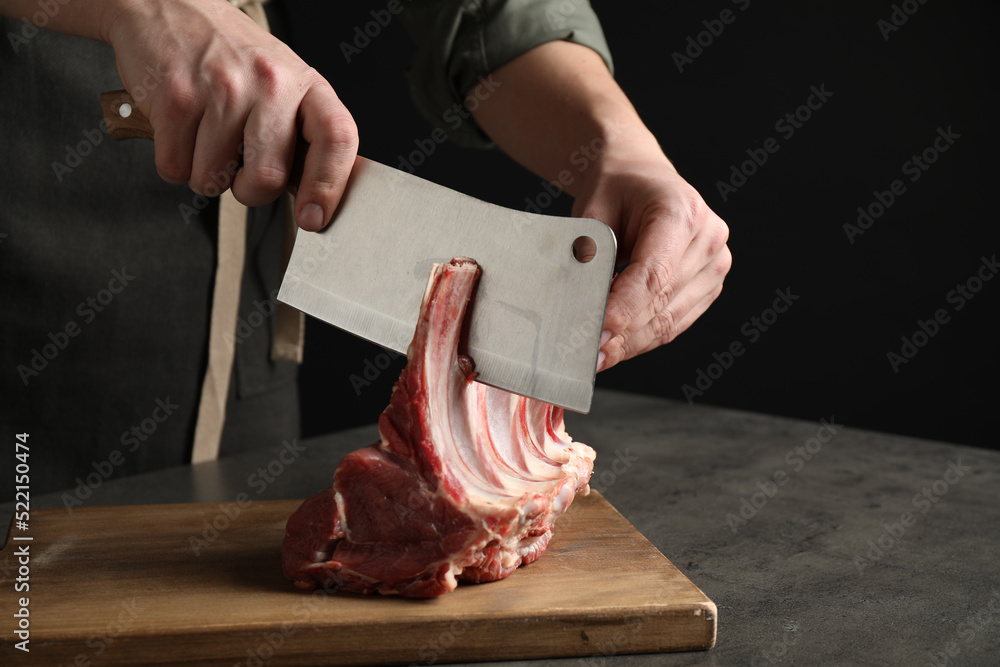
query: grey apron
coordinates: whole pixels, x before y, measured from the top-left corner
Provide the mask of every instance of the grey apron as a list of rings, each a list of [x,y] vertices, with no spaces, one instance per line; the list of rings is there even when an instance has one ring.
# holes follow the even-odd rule
[[[0,35],[31,36],[0,44],[0,138],[2,149],[0,192],[0,438],[11,441],[15,433],[30,433],[31,490],[36,493],[103,483],[105,479],[188,463],[207,357],[208,326],[216,257],[218,201],[198,197],[186,186],[170,186],[155,174],[152,141],[112,141],[103,129],[98,94],[121,87],[109,45],[56,34],[0,17]],[[270,360],[276,292],[280,280],[283,204],[252,209],[247,226],[247,248],[236,331],[231,340],[236,352],[220,455],[279,444],[298,435],[298,404],[295,362]],[[12,479],[2,475],[0,500],[13,498]]]

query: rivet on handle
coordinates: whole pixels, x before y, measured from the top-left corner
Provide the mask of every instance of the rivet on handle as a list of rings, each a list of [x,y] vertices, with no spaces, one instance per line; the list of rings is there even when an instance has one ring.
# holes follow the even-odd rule
[[[126,90],[105,92],[101,96],[102,113],[110,136],[116,140],[128,138],[139,138],[154,139],[154,131],[148,119],[144,116]]]

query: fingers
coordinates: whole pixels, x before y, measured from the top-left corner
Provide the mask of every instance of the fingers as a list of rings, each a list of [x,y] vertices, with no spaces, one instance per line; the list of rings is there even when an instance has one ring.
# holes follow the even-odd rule
[[[276,106],[258,105],[251,111],[244,129],[244,143],[243,166],[237,174],[232,189],[235,198],[246,206],[261,206],[277,199],[288,187],[292,169],[297,136],[297,129],[294,114],[282,113]]]
[[[217,196],[231,186],[236,199],[248,206],[259,206],[273,201],[287,188],[297,189],[295,219],[304,230],[317,231],[328,224],[343,194],[357,155],[358,135],[355,122],[327,82],[321,79],[309,88],[298,105],[257,103],[242,117],[224,97],[199,111],[195,104],[179,109],[176,98],[170,106],[177,111],[172,122],[156,123],[156,164],[161,177],[174,184],[186,182],[199,194]],[[296,115],[301,128],[300,150],[305,152],[300,180],[295,182],[296,149],[298,134]],[[244,163],[237,174],[241,142],[244,146]]]
[[[683,305],[675,300],[687,282],[700,271],[705,260],[694,245],[695,232],[686,221],[675,215],[655,213],[651,220],[644,222],[630,257],[630,264],[617,277],[610,292],[604,328],[612,333],[613,339],[602,348],[606,355],[605,367],[609,367],[636,354],[645,345],[633,340],[634,336],[645,329],[650,322],[658,318],[669,325],[668,305]]]
[[[298,104],[258,103],[245,112],[245,118],[224,96],[200,109],[196,103],[184,104],[182,96],[168,97],[165,116],[173,121],[156,123],[156,164],[161,177],[174,184],[186,182],[199,194],[217,196],[231,186],[236,199],[248,206],[259,206],[275,200],[286,188],[297,189],[295,220],[304,230],[317,231],[328,224],[343,194],[357,154],[358,142],[357,128],[351,116],[327,82],[317,76]],[[298,144],[305,156],[295,156],[300,123],[302,139]],[[241,142],[244,146],[243,165],[237,172]],[[295,174],[296,159],[302,160],[301,174]]]
[[[175,90],[168,91],[162,102],[154,105],[148,114],[155,133],[154,151],[156,168],[160,177],[170,184],[177,185],[188,182],[191,174],[194,151],[198,129],[204,109],[197,101],[193,92],[175,86]]]
[[[677,324],[677,330],[682,332],[687,330],[695,321],[701,317],[718,297],[722,293],[723,286],[720,284],[714,289],[691,307],[683,317]],[[664,340],[657,335],[658,330],[650,326],[650,335],[646,336],[637,336],[636,338],[648,337],[649,342],[644,349],[639,350],[636,354],[642,354],[657,348],[669,341]]]
[[[355,160],[358,141],[355,123],[328,83],[287,46],[257,26],[245,14],[231,4],[179,0],[171,3],[131,3],[109,29],[108,41],[112,43],[123,86],[132,92],[154,128],[156,164],[160,177],[173,184],[187,183],[200,195],[217,196],[230,187],[238,200],[251,207],[266,204],[298,185],[297,220],[304,229],[320,229],[328,223],[342,195]],[[295,149],[300,138],[309,145],[299,155]]]
[[[303,139],[308,145],[302,176],[297,192],[295,218],[301,228],[308,231],[317,231],[328,224],[343,194],[357,155],[358,145],[358,131],[353,119],[330,87],[326,85],[315,85],[308,90],[299,107],[299,117]]]
[[[231,186],[239,165],[239,150],[243,137],[243,129],[246,118],[246,112],[240,108],[233,109],[230,104],[231,96],[220,95],[209,100],[197,129],[196,141],[193,153],[189,184],[192,190],[199,194],[210,196],[218,196]]]
[[[605,356],[602,370],[668,342],[687,329],[711,304],[721,292],[723,280],[731,266],[732,256],[726,244],[729,229],[721,219],[705,207],[698,220],[680,220],[675,216],[662,216],[644,226],[632,256],[632,262],[617,278],[612,288],[604,327],[612,336],[600,347]],[[683,246],[679,259],[677,249]]]
[[[609,340],[602,350],[607,350],[605,367],[609,368],[616,363],[642,354],[671,341],[678,335],[689,328],[710,306],[720,295],[723,287],[720,276],[724,276],[725,258],[720,258],[721,262],[714,262],[708,265],[691,280],[685,284],[684,288],[661,310],[657,312],[641,327],[628,329],[624,333]]]

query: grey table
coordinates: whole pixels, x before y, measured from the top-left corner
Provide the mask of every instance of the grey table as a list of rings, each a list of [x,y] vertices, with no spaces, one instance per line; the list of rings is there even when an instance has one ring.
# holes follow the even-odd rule
[[[600,390],[589,416],[568,415],[568,430],[574,438],[594,446],[599,455],[592,484],[719,606],[718,643],[712,651],[680,654],[621,656],[599,654],[583,659],[496,663],[500,665],[768,665],[772,664],[917,665],[1000,665],[1000,453],[865,431],[840,424],[836,415],[819,415],[811,422],[680,403]],[[254,497],[272,499],[301,498],[329,484],[334,467],[343,454],[377,439],[374,425],[299,443],[300,451],[277,458],[283,446],[213,462],[104,483],[87,501],[87,505],[230,501],[253,486]],[[61,506],[59,493],[33,498],[32,508]],[[8,523],[12,505],[0,505],[2,526]],[[267,488],[256,496],[262,478]]]

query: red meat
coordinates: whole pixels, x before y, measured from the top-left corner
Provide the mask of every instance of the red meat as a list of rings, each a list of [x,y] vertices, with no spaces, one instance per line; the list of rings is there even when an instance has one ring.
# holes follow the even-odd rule
[[[555,521],[568,507],[577,493],[588,494],[595,452],[565,434],[562,409],[475,382],[472,359],[457,352],[465,312],[481,272],[473,260],[458,258],[433,267],[407,361],[379,423],[380,441],[347,455],[336,469],[333,486],[307,499],[288,521],[283,548],[284,573],[300,588],[312,591],[318,584],[358,593],[398,594],[409,597],[434,597],[454,590],[458,581],[483,582],[498,580],[542,555],[550,539]]]

